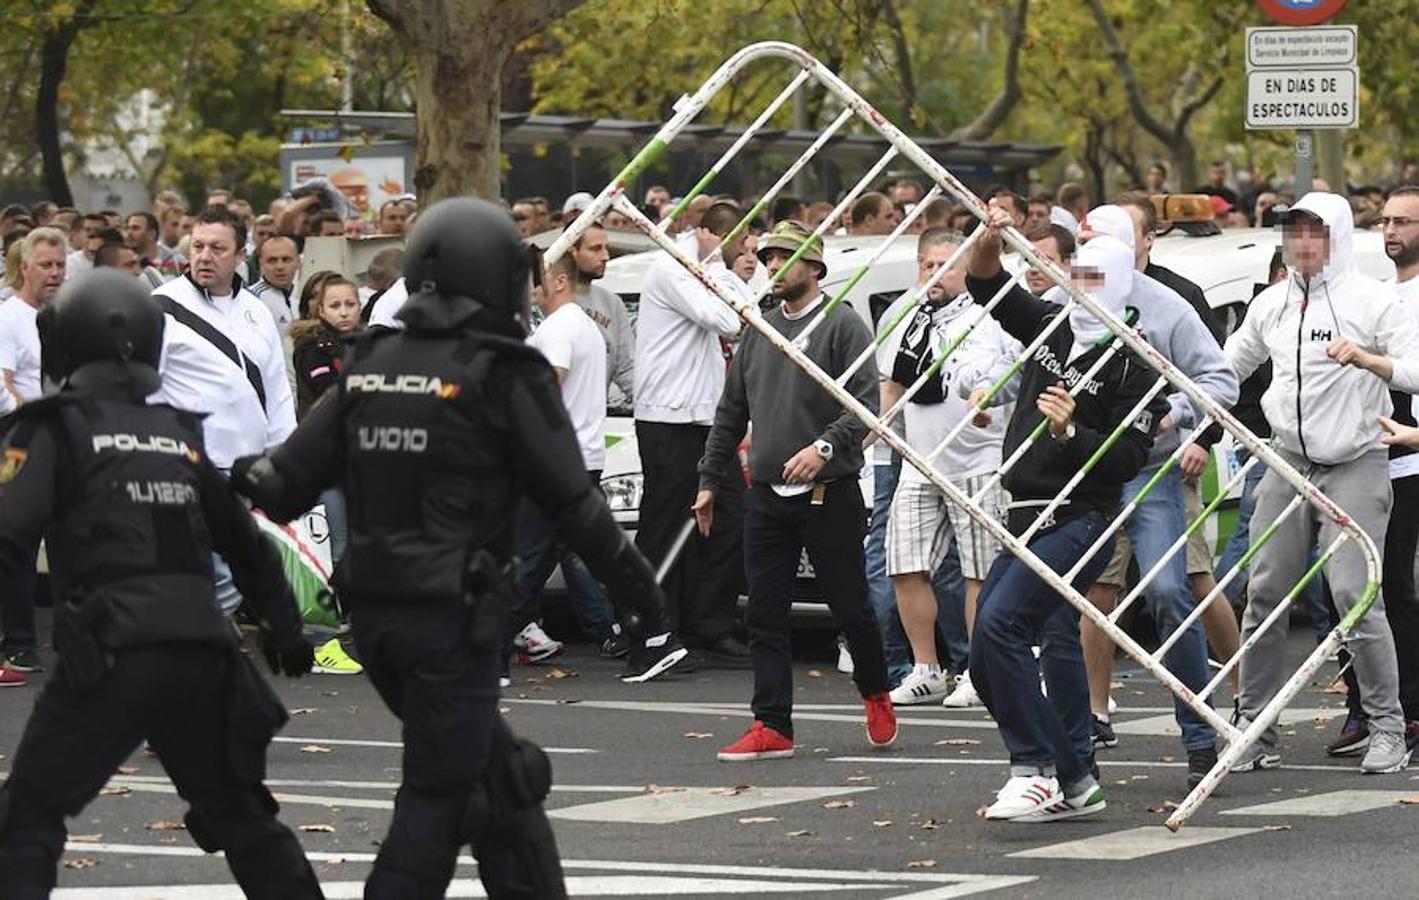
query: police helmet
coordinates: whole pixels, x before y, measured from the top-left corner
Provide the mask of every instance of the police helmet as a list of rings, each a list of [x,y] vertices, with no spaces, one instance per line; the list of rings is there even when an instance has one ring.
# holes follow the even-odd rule
[[[531,256],[509,214],[497,204],[474,198],[453,198],[438,202],[420,214],[405,250],[404,274],[412,308],[435,300],[448,304],[473,303],[477,325],[524,337],[530,318],[530,283]]]
[[[104,375],[95,377],[111,380],[119,367],[126,368],[135,384],[149,394],[160,386],[158,371],[165,319],[156,301],[135,277],[114,269],[99,269],[83,274],[63,288],[41,317],[41,333],[45,369],[55,377],[81,386],[87,372],[102,368]]]

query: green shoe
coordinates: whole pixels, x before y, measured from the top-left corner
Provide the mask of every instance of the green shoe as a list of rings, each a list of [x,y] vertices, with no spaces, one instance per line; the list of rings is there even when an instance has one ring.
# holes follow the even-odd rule
[[[357,675],[363,672],[363,666],[348,655],[338,639],[332,639],[315,650],[315,664],[312,671],[318,673],[338,675]]]

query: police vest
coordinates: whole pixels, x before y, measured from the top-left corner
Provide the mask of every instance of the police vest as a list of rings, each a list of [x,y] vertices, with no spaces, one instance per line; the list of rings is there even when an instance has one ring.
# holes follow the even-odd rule
[[[487,336],[435,336],[402,332],[367,338],[357,343],[341,382],[325,400],[341,403],[345,459],[343,483],[347,494],[349,545],[335,572],[335,585],[345,596],[460,597],[469,553],[483,547],[500,559],[509,558],[515,504],[519,495],[508,441],[498,431],[501,402],[490,377],[499,359],[511,354],[535,353],[518,342]]]
[[[203,512],[198,465],[202,451],[200,418],[169,407],[91,397],[65,398],[57,398],[57,443],[65,456],[55,518],[45,538],[53,586],[58,600],[105,604],[99,638],[110,648],[176,641],[229,643],[236,637],[215,599],[211,541]]]

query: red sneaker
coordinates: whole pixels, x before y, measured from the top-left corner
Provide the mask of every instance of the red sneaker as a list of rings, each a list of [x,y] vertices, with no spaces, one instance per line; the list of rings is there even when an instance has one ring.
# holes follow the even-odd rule
[[[865,698],[866,716],[866,730],[869,741],[874,747],[884,748],[893,744],[898,734],[898,724],[889,693],[883,692]]]
[[[749,730],[737,741],[719,751],[716,757],[721,761],[737,762],[764,759],[786,758],[794,756],[794,745],[792,740],[761,722],[756,720]]]
[[[0,665],[0,687],[15,687],[27,685],[27,679],[24,674],[15,670]]]

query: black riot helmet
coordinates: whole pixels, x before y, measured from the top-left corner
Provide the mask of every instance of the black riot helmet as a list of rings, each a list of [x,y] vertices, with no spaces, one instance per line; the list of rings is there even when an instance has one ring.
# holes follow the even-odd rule
[[[116,269],[98,269],[81,275],[64,287],[39,318],[43,364],[47,373],[78,388],[99,387],[120,383],[131,385],[140,394],[151,394],[161,386],[158,370],[162,347],[164,316],[156,301],[137,279]]]
[[[420,214],[405,250],[404,275],[410,299],[399,315],[412,330],[444,330],[461,326],[523,338],[530,321],[530,253],[508,213],[496,204],[472,197],[442,200]]]

